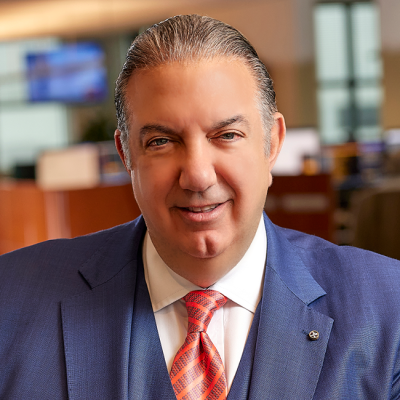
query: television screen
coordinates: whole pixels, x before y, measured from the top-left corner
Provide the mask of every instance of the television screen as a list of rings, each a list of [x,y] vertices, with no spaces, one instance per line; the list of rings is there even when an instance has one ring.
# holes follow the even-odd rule
[[[28,79],[28,95],[29,101],[36,102],[49,101],[72,102],[98,102],[104,100],[107,95],[107,88],[106,69],[104,63],[104,53],[100,46],[95,43],[86,42],[65,45],[56,50],[50,52],[34,53],[30,53],[26,56]]]

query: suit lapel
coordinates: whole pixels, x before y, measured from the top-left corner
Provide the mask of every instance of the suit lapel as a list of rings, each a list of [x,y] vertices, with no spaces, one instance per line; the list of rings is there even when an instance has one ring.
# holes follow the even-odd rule
[[[251,382],[250,399],[312,399],[323,363],[333,321],[332,319],[313,310],[312,303],[320,297],[325,295],[324,291],[312,277],[307,270],[296,249],[279,233],[267,218],[266,225],[268,240],[267,262],[257,341]],[[320,336],[318,340],[313,341],[307,336],[311,330],[317,330]]]
[[[145,231],[144,223],[141,218],[116,231],[98,251],[79,270],[83,278],[88,284],[88,291],[63,301],[61,307],[69,398],[73,400],[92,398],[97,400],[120,399],[175,399],[167,371],[148,292],[144,277],[141,250],[141,246]]]
[[[102,400],[114,398],[127,399],[128,385],[129,345],[132,322],[133,304],[136,283],[137,255],[145,229],[143,221],[139,219],[131,223],[115,228],[107,233],[104,240],[95,245],[96,252],[79,268],[79,272],[88,285],[88,290],[82,294],[63,300],[61,304],[61,312],[67,374],[69,400],[89,398]],[[92,240],[90,236],[84,239],[89,243],[98,242],[97,233]]]
[[[135,289],[134,265],[126,268],[110,281],[83,294],[63,301],[62,306],[62,316],[69,399],[74,400],[89,398],[103,400],[115,398],[122,399],[127,399],[128,383],[129,344],[132,321],[133,299],[132,295]]]

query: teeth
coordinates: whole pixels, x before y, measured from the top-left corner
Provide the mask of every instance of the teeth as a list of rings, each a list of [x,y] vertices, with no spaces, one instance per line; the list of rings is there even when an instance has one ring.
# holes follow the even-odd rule
[[[198,213],[203,212],[209,212],[216,208],[219,205],[217,204],[213,204],[215,205],[211,205],[203,207],[189,207],[188,209],[189,211]]]

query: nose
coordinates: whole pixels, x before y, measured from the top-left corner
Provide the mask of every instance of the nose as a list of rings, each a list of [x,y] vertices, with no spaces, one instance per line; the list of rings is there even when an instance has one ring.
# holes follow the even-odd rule
[[[181,160],[181,168],[179,180],[179,184],[181,188],[195,192],[203,192],[212,186],[217,183],[217,177],[215,169],[215,164],[211,147],[208,143],[209,142],[200,144],[198,142],[192,146],[186,148]]]

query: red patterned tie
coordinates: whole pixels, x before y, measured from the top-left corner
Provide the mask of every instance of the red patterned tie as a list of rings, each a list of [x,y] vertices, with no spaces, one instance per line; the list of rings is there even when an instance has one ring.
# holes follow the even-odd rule
[[[171,380],[176,396],[178,400],[225,400],[227,395],[227,386],[223,363],[217,350],[206,332],[210,321],[215,311],[224,306],[227,300],[223,295],[216,291],[210,290],[194,291],[189,293],[183,298],[186,303],[188,314],[188,331],[186,339],[182,346],[178,351],[173,363],[170,375]]]

